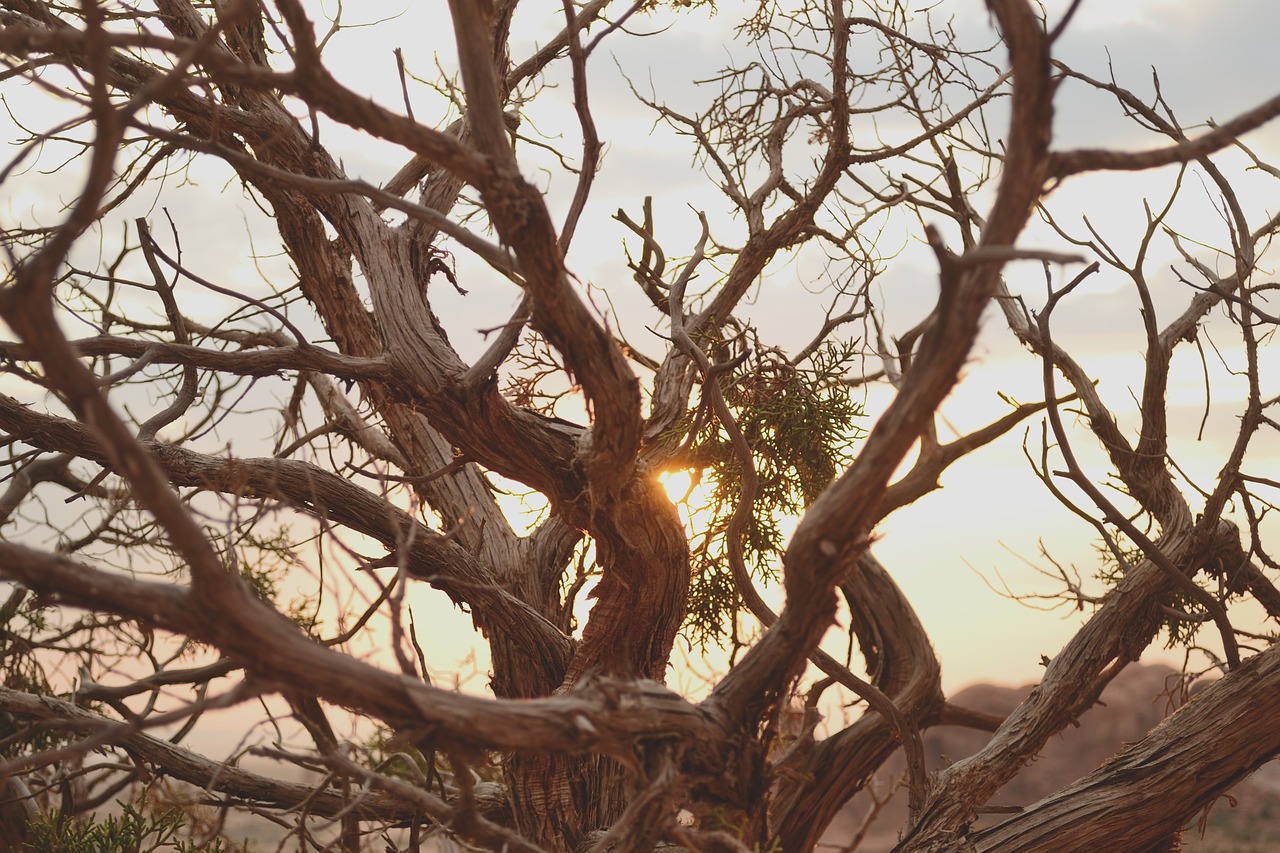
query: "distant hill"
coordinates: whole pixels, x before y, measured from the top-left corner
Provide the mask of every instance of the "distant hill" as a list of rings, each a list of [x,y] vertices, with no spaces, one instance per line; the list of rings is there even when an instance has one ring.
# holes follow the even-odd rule
[[[1029,805],[1091,771],[1128,744],[1139,740],[1158,722],[1177,708],[1170,696],[1176,686],[1177,673],[1169,667],[1136,665],[1126,668],[1104,692],[1101,703],[1082,716],[1079,727],[1067,729],[1048,744],[1042,754],[1002,789],[989,805]],[[1272,761],[1211,807],[1202,837],[1194,824],[1184,835],[1184,849],[1198,853],[1273,853],[1280,850],[1280,763]],[[949,726],[930,729],[922,738],[929,770],[940,769],[979,750],[988,738],[987,733]],[[992,713],[1008,714],[1030,692],[1031,686],[1012,688],[979,683],[959,691],[950,698],[955,704]],[[883,808],[857,849],[858,853],[882,853],[891,849],[906,818],[906,793],[900,789]],[[854,798],[823,839],[838,848],[849,841],[871,808],[871,798],[865,793]],[[887,792],[902,775],[904,765],[899,753],[877,775],[881,789]]]

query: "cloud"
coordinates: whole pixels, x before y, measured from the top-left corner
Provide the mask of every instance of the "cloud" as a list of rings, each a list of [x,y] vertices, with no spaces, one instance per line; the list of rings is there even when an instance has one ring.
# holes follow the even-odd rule
[[[1156,92],[1152,69],[1158,75],[1160,90],[1182,124],[1191,126],[1211,118],[1222,121],[1273,96],[1280,76],[1280,52],[1275,51],[1275,34],[1280,31],[1280,5],[1266,0],[1239,0],[1226,4],[1193,3],[1150,0],[1144,2],[1097,4],[1098,11],[1072,24],[1056,47],[1056,54],[1075,68],[1105,81],[1114,69],[1116,81],[1149,102]],[[1068,85],[1060,100],[1060,138],[1076,142],[1075,133],[1096,133],[1102,125],[1111,125],[1118,110],[1106,96],[1088,95]],[[1095,4],[1085,4],[1084,9],[1095,9]],[[1124,17],[1115,21],[1117,9]],[[1139,131],[1126,135],[1141,138]]]

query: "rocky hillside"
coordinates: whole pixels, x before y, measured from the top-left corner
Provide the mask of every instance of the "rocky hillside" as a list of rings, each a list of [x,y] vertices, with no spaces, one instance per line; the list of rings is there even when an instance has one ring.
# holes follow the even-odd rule
[[[1079,727],[1068,729],[1048,744],[1041,756],[1006,785],[990,805],[1029,805],[1092,770],[1129,743],[1139,740],[1147,731],[1176,708],[1176,671],[1164,666],[1129,666],[1108,688],[1101,703],[1082,716]],[[1185,850],[1201,853],[1258,853],[1280,850],[1280,763],[1272,762],[1213,805],[1203,825],[1203,838],[1198,818],[1185,833]],[[976,752],[987,741],[985,732],[941,726],[925,733],[924,748],[931,771]],[[891,849],[906,815],[906,791],[898,791],[882,808],[857,849],[858,853],[878,853]],[[979,683],[956,693],[952,698],[956,704],[992,713],[1009,713],[1029,692],[1031,687],[1011,688]],[[837,851],[852,840],[874,804],[865,792],[854,799],[823,841]],[[877,786],[884,798],[902,775],[900,755],[879,773]]]

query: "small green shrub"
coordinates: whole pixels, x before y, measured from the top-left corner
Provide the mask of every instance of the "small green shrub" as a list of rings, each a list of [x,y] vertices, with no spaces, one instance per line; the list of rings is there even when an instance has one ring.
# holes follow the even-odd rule
[[[58,813],[41,814],[29,827],[30,836],[23,846],[32,853],[151,853],[161,849],[172,850],[178,853],[228,853],[221,838],[203,845],[177,839],[177,835],[184,826],[185,818],[180,809],[169,809],[154,815],[143,814],[130,804],[121,803],[122,813],[118,815],[64,818]]]

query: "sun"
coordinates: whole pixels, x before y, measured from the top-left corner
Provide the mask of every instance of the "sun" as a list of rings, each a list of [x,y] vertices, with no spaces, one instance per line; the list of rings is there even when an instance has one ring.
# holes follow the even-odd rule
[[[689,470],[674,470],[660,473],[657,478],[664,488],[668,497],[673,503],[678,504],[687,500],[695,485],[692,475]]]

